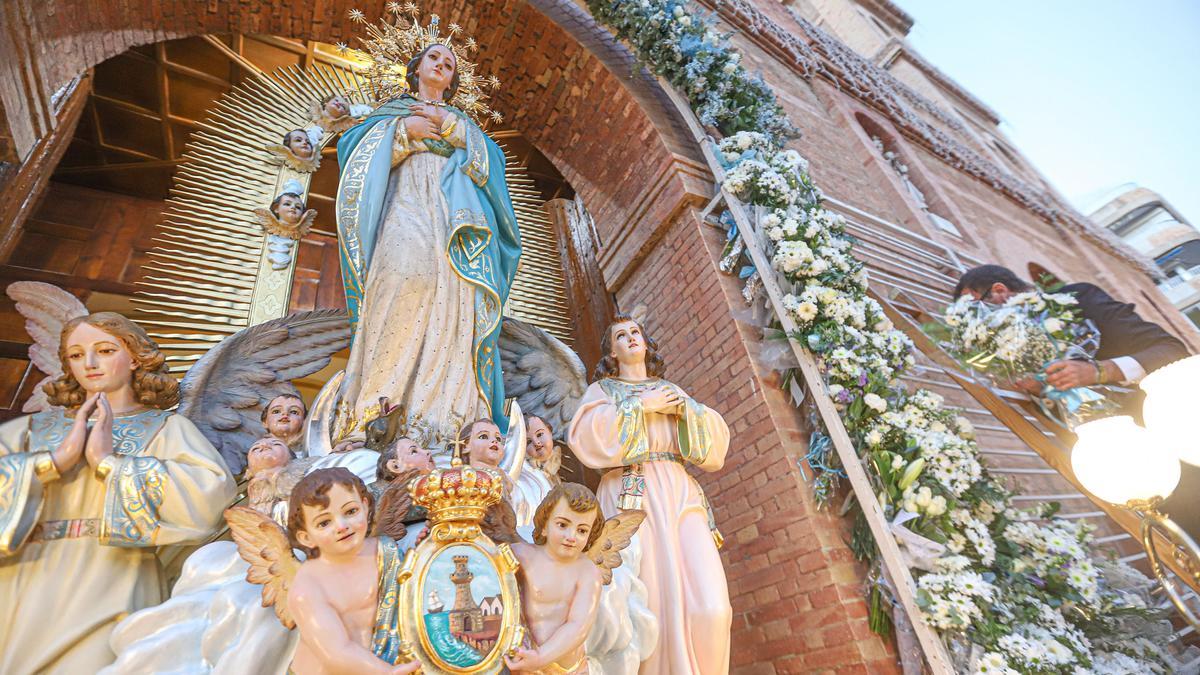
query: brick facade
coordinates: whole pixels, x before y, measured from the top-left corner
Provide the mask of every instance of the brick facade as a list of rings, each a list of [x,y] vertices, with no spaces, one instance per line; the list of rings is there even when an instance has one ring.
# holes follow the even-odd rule
[[[441,0],[423,3],[425,10],[458,22],[486,48],[481,69],[503,79],[496,107],[558,167],[596,219],[600,271],[622,310],[644,303],[668,364],[668,377],[727,417],[734,438],[725,470],[698,477],[711,499],[727,543],[723,551],[734,609],[732,670],[740,673],[897,672],[894,645],[868,631],[863,593],[865,572],[848,551],[847,522],[817,508],[798,464],[808,442],[802,418],[779,387],[778,376],[761,365],[758,331],[733,319],[743,307],[738,280],[719,274],[717,263],[724,240],[722,233],[699,222],[696,209],[711,195],[710,177],[656,82],[632,68],[632,57],[577,5],[566,0],[476,2]],[[983,259],[1002,262],[1022,271],[1032,261],[1069,280],[1096,280],[1199,347],[1200,341],[1144,274],[1091,241],[1042,218],[988,184],[944,163],[923,143],[895,127],[886,113],[821,79],[803,80],[779,55],[744,37],[736,38],[750,67],[763,73],[804,135],[794,146],[810,160],[812,177],[833,197]],[[0,31],[0,59],[23,58],[22,46],[34,45],[30,66],[41,82],[58,83],[133,46],[189,35],[238,31],[337,41],[352,33],[344,12],[355,5],[371,16],[383,13],[383,1],[323,0],[304,2],[153,0],[15,2],[5,20],[22,22],[22,43],[16,44],[13,31]],[[862,118],[893,138],[905,157],[952,212],[964,235],[960,240],[936,230],[910,200],[871,145]],[[791,19],[782,5],[765,1],[754,3],[783,26]],[[12,100],[13,82],[0,73],[6,110]],[[301,304],[322,305],[315,295]]]

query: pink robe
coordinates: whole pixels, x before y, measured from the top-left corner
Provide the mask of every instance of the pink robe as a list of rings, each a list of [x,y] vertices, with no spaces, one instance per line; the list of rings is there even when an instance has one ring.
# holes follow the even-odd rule
[[[598,496],[602,512],[609,517],[622,508],[642,508],[648,514],[638,533],[643,554],[640,575],[649,592],[649,607],[658,619],[660,629],[657,647],[639,672],[658,675],[712,675],[728,673],[731,615],[727,585],[706,500],[698,483],[688,474],[682,462],[694,464],[706,472],[722,468],[729,443],[728,427],[719,414],[688,398],[684,416],[644,412],[635,394],[644,386],[610,379],[590,385],[569,427],[568,444],[582,464],[595,469],[610,469],[599,483]],[[641,484],[635,475],[624,475],[623,467],[641,463],[645,488],[640,500],[635,496]],[[666,381],[653,379],[644,384],[658,384]]]

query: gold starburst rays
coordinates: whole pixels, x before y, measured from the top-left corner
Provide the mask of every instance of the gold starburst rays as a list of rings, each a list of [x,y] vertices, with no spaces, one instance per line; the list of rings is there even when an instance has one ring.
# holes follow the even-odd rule
[[[287,179],[299,179],[306,187],[309,177],[279,166],[264,147],[278,143],[288,131],[309,126],[312,104],[332,94],[343,94],[353,103],[370,103],[362,77],[347,70],[319,66],[308,69],[292,67],[249,77],[217,101],[188,144],[175,180],[134,300],[140,311],[138,318],[166,353],[173,372],[181,373],[221,339],[249,325],[285,315],[295,267],[276,273],[264,262],[265,238],[253,211],[269,204]],[[510,158],[506,174],[526,251],[510,297],[509,313],[541,325],[558,337],[570,337],[565,288],[554,232],[539,195],[525,169]],[[332,142],[334,135],[326,132],[319,146]]]

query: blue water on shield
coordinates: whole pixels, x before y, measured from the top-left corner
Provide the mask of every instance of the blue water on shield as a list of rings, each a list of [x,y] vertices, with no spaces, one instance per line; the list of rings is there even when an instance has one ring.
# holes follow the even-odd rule
[[[439,656],[448,664],[457,667],[468,667],[480,663],[483,658],[478,651],[454,637],[450,632],[448,612],[426,613],[424,617],[426,631],[430,642]]]

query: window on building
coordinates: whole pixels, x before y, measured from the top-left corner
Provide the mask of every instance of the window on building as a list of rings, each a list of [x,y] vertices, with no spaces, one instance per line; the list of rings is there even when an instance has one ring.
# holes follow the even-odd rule
[[[1184,315],[1193,322],[1198,327],[1200,327],[1200,303],[1198,303],[1184,310]]]

